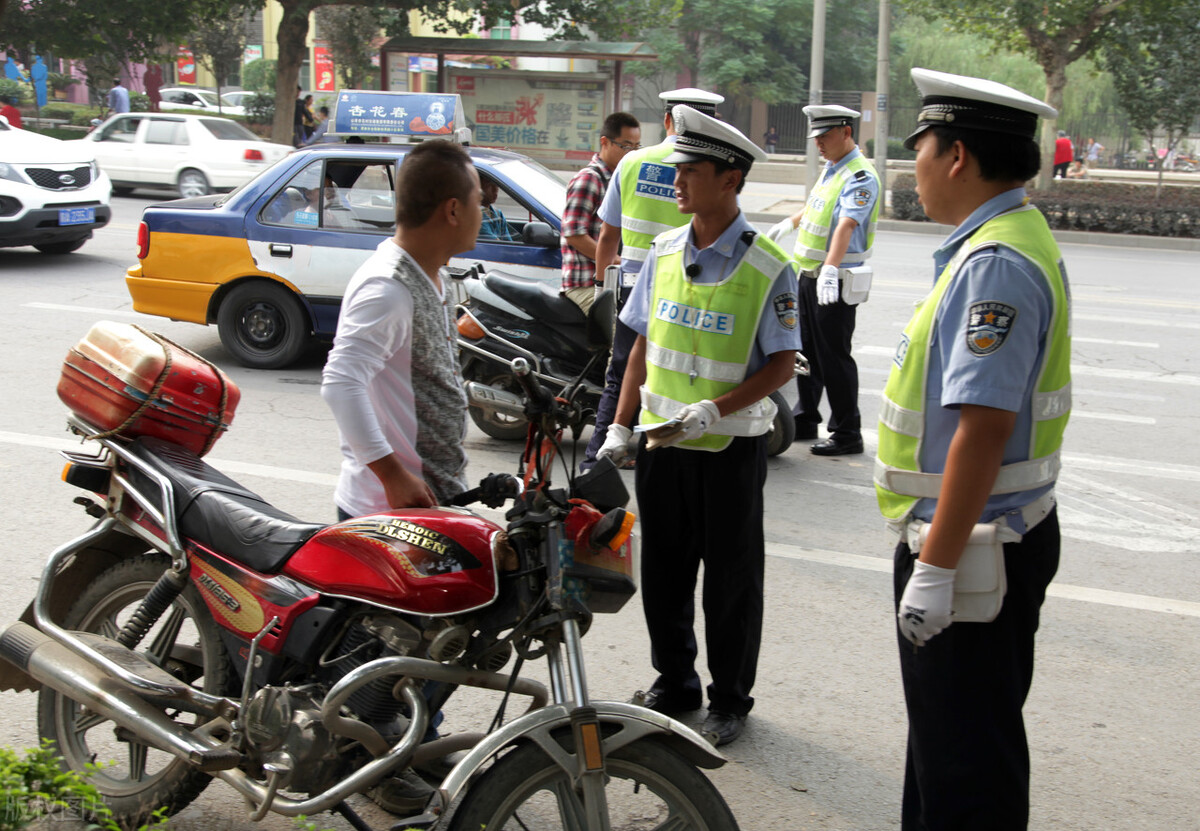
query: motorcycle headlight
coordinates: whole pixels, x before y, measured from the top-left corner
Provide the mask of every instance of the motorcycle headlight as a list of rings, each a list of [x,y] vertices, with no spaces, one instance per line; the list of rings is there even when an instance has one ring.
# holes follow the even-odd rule
[[[0,179],[5,179],[17,182],[25,183],[25,180],[17,168],[11,164],[0,162]]]

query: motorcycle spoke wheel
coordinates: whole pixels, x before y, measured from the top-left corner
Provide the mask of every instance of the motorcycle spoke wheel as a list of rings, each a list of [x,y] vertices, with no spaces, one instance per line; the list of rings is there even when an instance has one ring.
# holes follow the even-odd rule
[[[65,768],[85,775],[100,792],[116,821],[124,827],[138,827],[159,807],[175,814],[197,796],[212,779],[171,754],[150,746],[111,721],[45,686],[39,693],[38,718],[40,736],[53,742]],[[232,692],[233,673],[218,630],[196,589],[188,585],[137,648],[152,661],[194,687],[216,695]],[[66,629],[91,632],[114,638],[171,561],[163,555],[151,554],[122,561],[99,575],[78,599],[63,621]],[[196,726],[200,717],[172,711],[171,715],[184,727]]]
[[[737,831],[738,825],[723,798],[709,780],[693,765],[662,742],[643,738],[612,753],[606,759],[607,784],[605,789],[611,829],[621,831]],[[550,831],[586,831],[585,813],[581,792],[573,786],[570,775],[534,744],[526,744],[503,756],[470,788],[452,818],[451,831]],[[558,737],[565,747],[571,747],[570,734]]]

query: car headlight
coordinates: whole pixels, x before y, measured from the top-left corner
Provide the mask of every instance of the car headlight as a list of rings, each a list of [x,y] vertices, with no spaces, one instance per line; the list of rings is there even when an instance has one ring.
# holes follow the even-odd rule
[[[100,168],[98,164],[95,160],[91,160],[89,165],[91,173],[91,179],[94,183],[99,177],[101,172]]]
[[[25,184],[25,180],[17,168],[10,164],[0,162],[0,179],[5,179]]]

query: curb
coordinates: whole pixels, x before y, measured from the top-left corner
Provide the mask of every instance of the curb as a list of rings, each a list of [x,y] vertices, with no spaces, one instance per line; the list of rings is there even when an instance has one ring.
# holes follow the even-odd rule
[[[1055,239],[1062,243],[1138,249],[1156,249],[1176,251],[1200,252],[1200,239],[1100,233],[1063,230],[1051,230]],[[950,228],[931,222],[882,219],[877,221],[877,229],[891,232],[912,233],[945,237],[949,236]],[[783,213],[746,211],[746,218],[752,222],[776,223],[790,214]]]

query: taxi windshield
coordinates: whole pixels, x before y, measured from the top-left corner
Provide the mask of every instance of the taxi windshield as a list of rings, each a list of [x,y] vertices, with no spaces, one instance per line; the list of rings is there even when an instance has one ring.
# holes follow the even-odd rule
[[[565,208],[566,194],[565,184],[550,171],[539,163],[530,159],[510,159],[493,166],[518,187],[524,190],[544,207],[556,216],[561,216]]]

